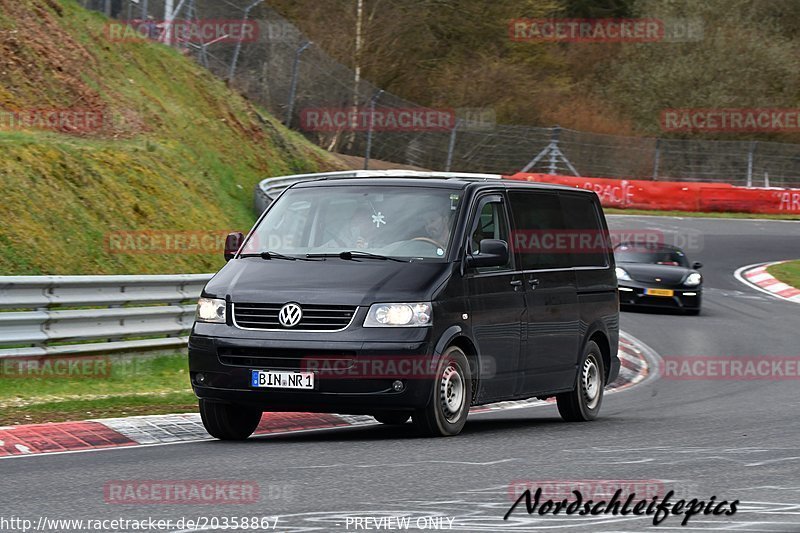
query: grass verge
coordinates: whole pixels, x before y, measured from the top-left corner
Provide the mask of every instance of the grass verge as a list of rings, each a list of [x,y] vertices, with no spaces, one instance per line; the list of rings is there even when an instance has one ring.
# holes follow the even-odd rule
[[[787,284],[800,289],[800,260],[796,260],[770,266],[767,270],[770,274],[779,280]]]
[[[21,367],[18,361],[5,360],[0,367],[0,426],[167,413],[193,412],[197,410],[196,399],[191,390],[186,352],[151,356],[87,357],[65,360],[78,362],[72,370],[56,375],[57,371],[52,365],[52,359],[40,361],[24,360]]]

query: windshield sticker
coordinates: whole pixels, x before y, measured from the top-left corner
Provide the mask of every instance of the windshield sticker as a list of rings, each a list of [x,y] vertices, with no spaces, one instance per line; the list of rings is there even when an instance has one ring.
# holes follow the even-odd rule
[[[386,223],[384,215],[380,212],[380,211],[375,214],[372,215],[372,221],[375,225],[376,223],[376,228],[380,228],[380,225],[383,224],[385,225]]]

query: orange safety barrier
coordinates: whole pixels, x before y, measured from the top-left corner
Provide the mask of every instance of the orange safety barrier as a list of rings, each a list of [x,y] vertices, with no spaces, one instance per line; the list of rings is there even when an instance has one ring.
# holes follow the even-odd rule
[[[512,179],[558,184],[592,190],[599,196],[603,206],[625,209],[668,210],[707,212],[739,212],[769,214],[800,214],[800,189],[762,188],[750,188],[734,186],[729,184],[633,180],[602,178],[579,177],[533,173],[519,173],[508,177]]]

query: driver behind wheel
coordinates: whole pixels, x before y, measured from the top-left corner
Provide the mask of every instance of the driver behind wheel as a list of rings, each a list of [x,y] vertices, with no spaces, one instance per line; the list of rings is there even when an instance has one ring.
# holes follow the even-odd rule
[[[430,210],[423,213],[422,217],[424,232],[425,234],[421,236],[422,240],[427,239],[432,240],[440,249],[445,250],[450,237],[450,227],[449,218],[439,210]]]
[[[361,250],[369,247],[371,242],[374,237],[374,226],[372,226],[372,217],[373,213],[365,207],[358,207],[354,212],[350,222],[341,236],[340,239],[346,248]]]

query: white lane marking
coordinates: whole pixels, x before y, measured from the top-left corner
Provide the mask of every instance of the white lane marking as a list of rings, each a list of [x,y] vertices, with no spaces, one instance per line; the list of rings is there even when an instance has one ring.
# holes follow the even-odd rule
[[[774,264],[780,263],[781,261],[776,262],[758,263],[755,264],[747,265],[738,268],[734,273],[734,277],[743,284],[751,288],[776,298],[794,303],[800,303],[800,298],[796,297],[785,297],[773,292],[771,292],[760,286],[749,281],[744,273],[749,270],[760,266],[768,267]]]
[[[746,464],[743,466],[762,466],[767,464],[771,464],[779,462],[790,461],[800,460],[800,457],[785,457],[787,458],[782,458],[767,460],[762,461],[753,463]]]
[[[446,464],[455,465],[478,466],[490,466],[520,460],[516,458],[508,458],[499,460],[484,462],[455,461],[443,460],[431,460],[417,461],[405,463],[395,463],[375,464],[361,465],[345,463],[326,465],[318,465],[286,467],[290,469],[311,469],[334,468],[375,468],[398,467],[404,467],[425,464]]]

